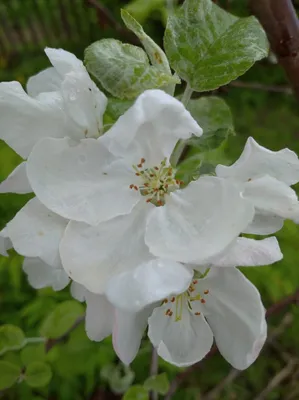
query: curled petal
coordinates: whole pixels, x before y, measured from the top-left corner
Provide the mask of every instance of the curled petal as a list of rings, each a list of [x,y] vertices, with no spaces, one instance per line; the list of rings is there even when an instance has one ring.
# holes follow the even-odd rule
[[[217,176],[227,178],[233,178],[243,182],[265,175],[268,175],[289,185],[296,184],[299,180],[299,163],[298,156],[292,151],[286,148],[277,152],[272,151],[259,145],[252,137],[249,137],[244,148],[243,152],[238,160],[229,167],[221,165],[217,165],[216,172]]]
[[[62,80],[61,76],[56,72],[55,68],[50,67],[29,78],[26,86],[27,92],[31,97],[36,97],[40,94],[46,92],[54,92],[60,90],[61,86]]]
[[[253,220],[243,232],[243,233],[263,235],[267,235],[272,234],[280,230],[283,226],[284,222],[284,218],[278,216],[273,214],[269,213],[256,209],[255,215]]]
[[[8,251],[12,246],[12,244],[8,236],[6,227],[1,231],[0,232],[0,255],[8,257],[7,249]]]
[[[253,266],[269,265],[281,260],[283,257],[276,237],[272,237],[261,240],[257,240],[240,237],[225,251],[223,255],[219,256],[213,260],[212,265],[219,267]]]
[[[160,90],[147,90],[138,97],[134,105],[122,116],[118,120],[114,125],[101,139],[108,147],[111,152],[117,156],[124,157],[134,164],[138,163],[141,157],[145,158],[150,168],[160,163],[165,157],[169,158],[178,140],[190,138],[192,134],[197,136],[201,136],[202,130],[181,102],[171,96]]]

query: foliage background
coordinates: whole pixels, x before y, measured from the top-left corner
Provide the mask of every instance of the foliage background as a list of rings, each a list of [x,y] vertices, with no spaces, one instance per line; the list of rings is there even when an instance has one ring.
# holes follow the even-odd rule
[[[121,0],[104,0],[100,3],[108,8],[114,23],[94,8],[87,6],[88,0],[0,0],[0,81],[18,80],[24,85],[29,76],[48,66],[48,61],[42,51],[43,46],[61,47],[74,53],[82,59],[84,49],[92,41],[105,37],[113,37],[126,41],[135,40],[124,30],[119,13],[120,7],[127,7],[148,33],[161,45],[166,15],[165,0],[133,0],[129,4]],[[2,358],[23,366],[29,360],[45,360],[53,367],[53,380],[44,387],[32,389],[23,382],[0,394],[3,399],[21,399],[30,400],[53,399],[70,400],[119,398],[111,392],[121,392],[129,385],[133,376],[131,371],[124,371],[113,354],[110,339],[100,344],[90,342],[86,337],[82,323],[64,342],[55,346],[45,355],[43,345],[29,345],[21,352],[6,353]],[[299,128],[298,105],[292,95],[250,88],[241,88],[230,85],[218,90],[217,94],[224,98],[230,106],[234,119],[237,136],[230,138],[226,155],[233,161],[238,157],[247,137],[252,136],[261,144],[274,150],[288,147],[299,153]],[[295,365],[291,372],[264,397],[257,397],[274,377],[286,368],[291,356],[295,358],[299,350],[299,311],[294,305],[290,310],[288,328],[283,328],[277,340],[266,346],[258,361],[230,383],[225,384],[223,390],[213,399],[256,399],[283,400],[299,399],[299,367]],[[0,256],[0,323],[20,326],[28,337],[40,336],[40,330],[46,316],[62,302],[70,299],[68,288],[61,292],[56,293],[49,289],[37,291],[31,289],[21,268],[21,258],[12,252],[9,259]],[[272,266],[244,271],[261,291],[266,307],[298,288],[299,272],[298,263],[299,253],[298,248],[299,228],[289,221],[278,234],[284,257],[283,261]],[[208,399],[207,394],[212,388],[225,378],[230,371],[230,366],[219,356],[214,356],[190,376],[175,395],[173,399]],[[287,84],[282,69],[269,59],[257,64],[245,75],[239,79],[243,82],[259,83],[273,88]],[[28,196],[18,195],[0,195],[0,230],[20,208],[28,200]],[[134,384],[142,383],[149,375],[150,345],[145,339],[143,348],[131,367],[135,376]],[[20,161],[19,157],[0,141],[0,181],[6,177]],[[248,15],[249,11],[245,0],[224,0],[217,2],[239,16]],[[160,372],[166,371],[170,380],[177,374],[177,368],[160,361]],[[270,331],[280,325],[283,315],[270,319]],[[11,33],[9,37],[4,38],[4,30]]]

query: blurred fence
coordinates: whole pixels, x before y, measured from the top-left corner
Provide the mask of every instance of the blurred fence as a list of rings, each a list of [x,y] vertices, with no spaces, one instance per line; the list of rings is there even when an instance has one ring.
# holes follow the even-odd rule
[[[99,27],[98,23],[99,15],[97,10],[90,6],[91,2],[87,0],[0,0],[0,57],[8,57],[25,52],[33,52],[46,46],[61,47],[66,43],[75,45],[79,42],[89,42],[97,39],[97,36]]]

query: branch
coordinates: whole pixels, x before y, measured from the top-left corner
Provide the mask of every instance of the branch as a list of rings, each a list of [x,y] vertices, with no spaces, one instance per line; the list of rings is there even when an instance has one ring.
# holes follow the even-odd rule
[[[178,374],[170,384],[170,388],[164,399],[165,400],[170,400],[176,391],[179,385],[191,375],[192,373],[200,368],[202,368],[205,362],[219,352],[215,344],[210,351],[204,359],[188,368]],[[299,288],[291,295],[279,301],[273,305],[267,310],[266,314],[266,318],[279,313],[288,306],[292,304],[297,304],[299,301]]]
[[[290,95],[293,93],[291,88],[287,86],[266,85],[264,84],[252,82],[245,82],[237,80],[230,83],[229,86],[239,88],[245,88],[249,89],[258,90],[276,93],[281,93]]]
[[[285,72],[297,98],[299,101],[299,25],[295,9],[291,0],[249,0],[250,7],[255,15],[259,20],[266,32],[272,49],[277,57],[279,63],[285,71]]]
[[[55,339],[48,339],[45,344],[45,347],[46,353],[48,352],[56,345],[63,342],[63,341],[67,339],[67,338],[70,334],[74,330],[85,320],[85,315],[78,318],[69,330],[67,330],[64,334],[59,337]]]

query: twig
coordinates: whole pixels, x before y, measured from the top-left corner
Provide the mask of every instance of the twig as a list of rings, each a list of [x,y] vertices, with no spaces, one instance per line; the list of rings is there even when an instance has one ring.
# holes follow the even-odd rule
[[[165,397],[165,400],[170,400],[180,384],[187,378],[195,371],[199,368],[201,368],[206,360],[214,356],[218,351],[216,346],[213,346],[211,350],[204,359],[188,368],[178,374],[170,384],[170,388],[168,392]],[[266,314],[266,318],[279,313],[285,308],[291,304],[295,304],[299,302],[299,288],[295,293],[279,301],[273,305],[267,310]]]
[[[158,355],[157,351],[154,346],[152,349],[152,355],[150,369],[150,376],[154,376],[158,374]],[[157,400],[158,398],[158,393],[154,391],[153,390],[150,394],[150,399],[153,400]]]
[[[297,363],[296,360],[291,360],[278,374],[274,376],[274,378],[270,381],[266,387],[258,396],[253,399],[256,400],[262,400],[266,399],[268,394],[272,392],[275,387],[279,386],[281,382],[287,378],[288,376],[292,374]]]
[[[237,80],[230,83],[229,86],[230,86],[238,88],[245,88],[249,89],[258,90],[276,93],[281,93],[290,95],[293,93],[291,88],[286,86],[265,85],[265,84],[258,83],[252,82],[245,82]]]
[[[96,0],[85,0],[86,4],[90,7],[94,8],[96,10],[98,19],[100,26],[104,27],[109,26],[115,30],[121,37],[125,37],[128,41],[135,44],[139,44],[138,40],[135,37],[130,31],[125,28],[115,19],[113,15],[100,1]]]
[[[72,326],[72,327],[67,330],[64,334],[59,337],[55,339],[48,339],[45,344],[45,348],[46,352],[48,352],[56,345],[64,341],[69,336],[71,332],[77,328],[85,319],[85,315],[80,317],[79,317]]]
[[[297,98],[299,100],[299,24],[295,9],[291,0],[248,0],[253,12],[262,24],[267,34],[271,47],[277,58],[279,63],[285,71]]]

